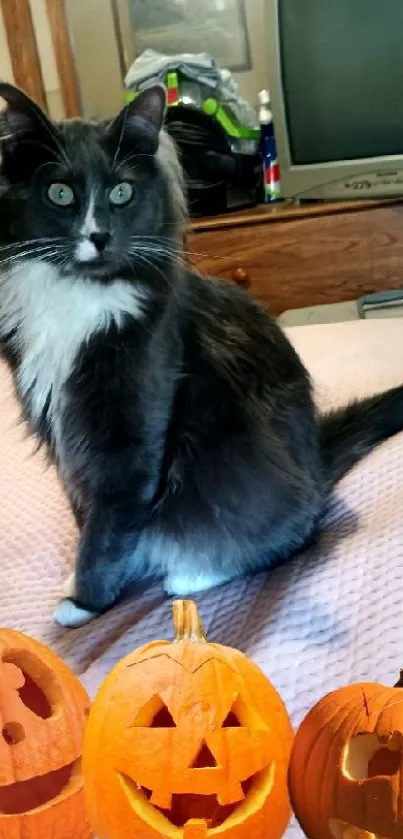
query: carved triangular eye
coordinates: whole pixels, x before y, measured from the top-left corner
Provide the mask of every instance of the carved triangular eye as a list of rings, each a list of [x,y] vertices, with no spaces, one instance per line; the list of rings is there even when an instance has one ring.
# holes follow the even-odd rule
[[[252,728],[257,730],[261,730],[267,727],[261,719],[255,708],[249,705],[238,695],[235,699],[229,712],[222,723],[222,728],[236,728],[240,727],[247,728]]]
[[[233,709],[231,709],[224,721],[222,727],[225,728],[229,728],[241,727],[241,723],[240,722],[235,714]]]
[[[155,728],[176,728],[176,724],[167,706],[160,696],[156,694],[149,699],[139,710],[133,724],[134,727]]]
[[[165,705],[160,708],[154,717],[151,723],[151,728],[175,728],[176,725],[170,712]]]

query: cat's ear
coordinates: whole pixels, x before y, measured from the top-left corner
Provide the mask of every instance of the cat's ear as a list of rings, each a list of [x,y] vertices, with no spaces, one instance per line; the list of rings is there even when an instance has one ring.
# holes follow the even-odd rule
[[[160,84],[156,84],[145,89],[136,96],[126,107],[128,114],[128,119],[136,118],[140,118],[144,120],[159,132],[163,125],[166,107],[166,91],[164,86]]]
[[[110,137],[120,146],[129,142],[134,146],[147,142],[150,152],[155,152],[158,147],[158,137],[164,121],[166,106],[166,92],[164,86],[159,83],[142,90],[132,101],[127,104],[109,126],[108,131]]]
[[[8,83],[0,83],[0,96],[7,104],[6,108],[0,111],[0,146],[5,146],[11,152],[25,136],[34,136],[46,134],[48,138],[48,144],[51,139],[55,140],[54,128],[48,118],[42,110],[31,98],[18,88]]]

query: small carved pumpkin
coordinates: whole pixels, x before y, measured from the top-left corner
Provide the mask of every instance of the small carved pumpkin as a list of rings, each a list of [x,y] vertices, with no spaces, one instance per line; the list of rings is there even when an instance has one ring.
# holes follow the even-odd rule
[[[149,644],[122,660],[105,680],[93,704],[86,733],[83,765],[87,806],[96,834],[103,839],[125,839],[129,836],[138,836],[142,839],[206,839],[223,836],[227,839],[279,839],[287,825],[290,813],[287,785],[287,772],[293,734],[288,716],[280,697],[262,672],[237,650],[206,642],[195,604],[190,601],[174,602],[175,642],[159,641]]]
[[[8,629],[0,629],[0,839],[89,839],[93,835],[86,816],[81,768],[82,744],[85,724],[89,711],[89,698],[78,680],[61,660],[46,647],[22,634]]]
[[[403,839],[403,690],[403,680],[393,688],[374,683],[360,683],[334,691],[319,701],[304,719],[295,737],[289,772],[289,785],[292,805],[301,827],[310,839],[369,839],[374,836],[386,839]]]

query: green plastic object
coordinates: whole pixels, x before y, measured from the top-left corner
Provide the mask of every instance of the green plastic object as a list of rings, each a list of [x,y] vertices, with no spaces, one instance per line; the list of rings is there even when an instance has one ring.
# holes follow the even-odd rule
[[[222,106],[219,106],[216,113],[216,118],[228,136],[239,139],[250,139],[254,140],[258,139],[260,133],[259,129],[249,129],[243,126],[234,123]]]
[[[207,96],[203,101],[201,106],[203,113],[217,121],[221,126],[224,132],[230,137],[239,140],[243,139],[257,141],[259,140],[260,132],[260,128],[249,128],[240,124],[231,118],[227,108],[220,104],[218,100],[211,96]],[[180,86],[180,75],[175,71],[169,71],[166,76],[166,84],[168,92],[168,107],[174,107],[181,103]],[[133,100],[137,96],[140,91],[132,89],[124,91],[124,101],[127,103]],[[173,102],[169,102],[169,93],[170,89],[179,91],[178,95]]]
[[[208,116],[215,116],[219,107],[217,100],[211,97],[204,100],[202,107],[204,113]]]

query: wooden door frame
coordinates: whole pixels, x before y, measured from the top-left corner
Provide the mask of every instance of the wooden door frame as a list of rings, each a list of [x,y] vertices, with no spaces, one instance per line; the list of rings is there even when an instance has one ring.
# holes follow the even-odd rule
[[[37,102],[42,108],[47,109],[47,102],[31,8],[29,0],[0,0],[0,1],[15,83]],[[46,0],[46,5],[60,88],[66,117],[75,117],[81,114],[80,96],[69,32],[64,0]]]
[[[0,0],[2,12],[15,83],[20,87],[43,108],[47,108],[46,98],[39,56],[33,23],[32,14],[29,0]]]

